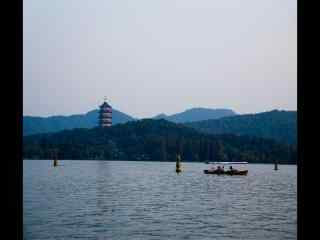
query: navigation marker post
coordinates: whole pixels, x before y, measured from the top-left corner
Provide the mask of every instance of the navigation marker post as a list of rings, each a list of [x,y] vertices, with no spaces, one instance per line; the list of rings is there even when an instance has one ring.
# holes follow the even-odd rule
[[[178,154],[176,160],[176,172],[177,174],[181,172],[182,171],[181,168],[181,159],[180,154]]]
[[[53,158],[53,166],[56,167],[58,166],[58,159],[57,161],[58,155],[57,157],[58,153],[57,155],[57,149],[54,149],[52,154]]]

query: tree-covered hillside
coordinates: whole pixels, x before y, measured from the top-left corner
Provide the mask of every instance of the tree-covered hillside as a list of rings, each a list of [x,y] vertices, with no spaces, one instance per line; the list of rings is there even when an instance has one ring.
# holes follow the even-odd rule
[[[297,111],[283,111],[273,110],[275,111],[266,112],[255,114],[250,114],[240,115],[212,120],[201,121],[197,122],[187,123],[184,125],[191,127],[200,131],[204,133],[215,134],[224,134],[247,135],[273,139],[279,142],[291,144],[296,144],[297,140]]]
[[[209,135],[200,133],[193,129],[180,124],[171,123],[165,120],[155,120],[147,119],[118,125],[107,128],[80,129],[66,130],[57,133],[33,135],[24,137],[23,154],[25,159],[52,159],[52,149],[57,149],[59,154],[59,159],[97,159],[130,160],[165,161],[175,161],[176,154],[180,152],[183,161],[247,161],[253,163],[263,162],[264,163],[271,163],[276,160],[281,163],[296,163],[296,151],[295,146],[282,144],[278,144],[272,140],[267,140],[255,137],[227,135]]]
[[[83,128],[92,128],[98,126],[98,110],[94,110],[84,114],[82,114],[67,116],[38,117],[24,116],[23,119],[23,135],[28,135],[42,133],[56,132],[61,131],[66,129]],[[113,124],[117,124],[135,120],[135,119],[128,115],[114,109],[113,110]]]
[[[98,120],[98,110],[93,110],[85,114],[79,114],[68,116],[54,116],[46,117],[24,116],[23,119],[23,136],[34,134],[43,133],[47,133],[56,132],[68,129],[81,128],[93,128],[97,126]],[[217,118],[235,115],[236,113],[231,110],[227,109],[217,109],[197,108],[193,108],[180,113],[175,114],[168,116],[161,114],[155,117],[155,119],[166,119],[166,120],[178,123],[203,120],[210,119],[217,119]],[[113,125],[121,123],[125,123],[131,121],[138,120],[126,114],[115,109],[113,109],[112,118],[112,123]]]

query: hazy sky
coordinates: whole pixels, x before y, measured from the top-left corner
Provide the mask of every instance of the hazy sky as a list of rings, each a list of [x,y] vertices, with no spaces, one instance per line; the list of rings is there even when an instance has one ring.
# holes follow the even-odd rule
[[[193,107],[230,108],[239,113],[260,112],[274,109],[297,110],[297,0],[107,0],[56,0],[52,1],[34,0],[24,0],[24,50],[23,65],[24,87],[24,115],[46,116],[51,115],[67,115],[85,112],[97,108],[105,96],[113,107],[135,117],[150,117],[159,113],[171,114]]]

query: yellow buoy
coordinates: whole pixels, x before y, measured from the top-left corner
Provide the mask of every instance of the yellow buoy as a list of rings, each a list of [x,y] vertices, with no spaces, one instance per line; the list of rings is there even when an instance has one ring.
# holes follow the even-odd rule
[[[57,161],[58,157],[58,150],[57,149],[53,149],[52,152],[52,159],[55,159],[53,161],[53,165],[54,167],[58,166],[58,159]]]

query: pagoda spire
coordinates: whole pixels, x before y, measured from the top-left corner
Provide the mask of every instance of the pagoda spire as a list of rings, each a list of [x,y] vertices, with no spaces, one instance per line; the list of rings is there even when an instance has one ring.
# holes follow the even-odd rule
[[[100,107],[99,113],[99,117],[98,122],[99,120],[99,126],[102,127],[110,127],[112,124],[112,107],[107,103],[106,99],[107,99],[105,95],[104,100],[103,104]]]

